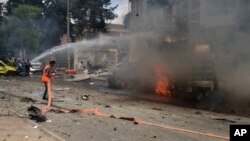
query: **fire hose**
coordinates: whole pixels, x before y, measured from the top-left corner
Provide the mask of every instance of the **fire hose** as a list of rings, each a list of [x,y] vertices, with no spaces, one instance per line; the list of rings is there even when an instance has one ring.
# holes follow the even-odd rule
[[[87,109],[87,108],[74,109],[70,110],[65,108],[62,108],[57,106],[55,106],[59,108],[57,109],[52,110],[52,111],[60,113],[93,113],[91,114],[104,117],[108,117],[118,119],[131,121],[135,123],[136,124],[141,124],[156,127],[170,130],[182,132],[192,134],[204,136],[220,139],[227,140],[229,140],[229,137],[221,136],[222,135],[217,135],[212,133],[204,132],[195,131],[187,129],[180,128],[168,126],[169,125],[157,124],[153,123],[144,121],[144,120],[138,118],[132,117],[121,117],[113,115],[109,115],[101,112],[97,109],[99,108],[91,108]]]
[[[152,126],[165,129],[177,131],[182,132],[199,135],[216,138],[218,139],[229,140],[229,137],[222,136],[211,133],[201,132],[185,129],[181,128],[173,127],[165,125],[152,123],[151,122],[147,122],[141,119],[132,117],[121,117],[113,115],[109,115],[101,112],[97,109],[99,108],[91,108],[87,109],[85,108],[75,109],[69,110],[69,109],[56,106],[53,106],[58,108],[59,109],[54,109],[54,112],[61,113],[91,113],[94,115],[100,116],[113,118],[125,120],[131,121],[135,123],[136,124],[142,124],[150,126]],[[48,84],[49,88],[48,89],[49,99],[51,98],[51,88],[50,83]],[[51,105],[51,101],[52,100],[48,100],[48,105],[46,106],[50,106]]]

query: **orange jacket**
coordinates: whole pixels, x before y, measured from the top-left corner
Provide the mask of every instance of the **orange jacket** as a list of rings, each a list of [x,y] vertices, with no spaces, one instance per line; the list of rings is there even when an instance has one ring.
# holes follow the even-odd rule
[[[51,78],[51,77],[46,71],[47,69],[51,67],[48,63],[46,66],[45,64],[45,66],[42,73],[42,81],[44,82],[48,82]]]

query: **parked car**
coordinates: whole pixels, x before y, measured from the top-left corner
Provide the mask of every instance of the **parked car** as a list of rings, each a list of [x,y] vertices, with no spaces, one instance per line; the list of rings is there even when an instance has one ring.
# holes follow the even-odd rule
[[[17,75],[18,73],[16,68],[12,66],[10,66],[6,64],[2,61],[0,61],[0,74],[3,75]]]
[[[30,71],[33,72],[38,72],[42,71],[42,63],[40,62],[31,62],[31,66]]]
[[[6,65],[15,67],[15,63],[14,60],[16,60],[12,57],[4,56],[1,55],[0,57],[0,61],[1,61],[6,64]]]

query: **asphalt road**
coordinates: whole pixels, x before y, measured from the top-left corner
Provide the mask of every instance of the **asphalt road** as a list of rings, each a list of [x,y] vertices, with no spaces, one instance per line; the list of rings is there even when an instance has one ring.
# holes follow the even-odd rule
[[[112,118],[111,117],[99,116],[92,113],[61,113],[49,112],[45,114],[50,122],[39,123],[39,125],[66,140],[73,141],[104,141],[128,141],[126,140],[135,141],[143,140],[150,141],[204,141],[228,140],[229,134],[229,124],[250,124],[250,118],[233,115],[223,114],[207,111],[168,104],[169,98],[152,95],[148,97],[154,97],[166,102],[159,102],[146,100],[136,97],[130,96],[134,94],[127,95],[120,91],[105,91],[93,86],[94,84],[80,82],[74,85],[60,81],[54,81],[53,88],[54,105],[70,109],[84,108],[88,109],[93,108],[98,108],[99,111],[108,115],[112,115],[126,117],[136,117],[148,123],[146,124],[136,124],[132,121]],[[0,79],[0,96],[10,99],[9,102],[2,103],[5,107],[10,108],[22,115],[28,115],[25,109],[33,103],[21,102],[19,98],[28,97],[41,101],[41,95],[43,91],[43,85],[39,80],[37,76],[32,78],[4,78]],[[40,101],[32,104],[38,107],[44,106]],[[82,95],[89,95],[89,100],[82,100]],[[52,107],[52,109],[57,109],[56,107]]]

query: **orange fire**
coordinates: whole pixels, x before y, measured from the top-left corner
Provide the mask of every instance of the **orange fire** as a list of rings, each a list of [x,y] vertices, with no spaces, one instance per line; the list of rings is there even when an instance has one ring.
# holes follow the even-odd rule
[[[163,78],[159,78],[156,83],[155,88],[155,90],[156,94],[166,95],[170,95],[168,88],[168,81],[167,77],[161,77]]]
[[[156,94],[164,95],[166,96],[170,96],[170,92],[168,88],[169,88],[169,81],[168,77],[165,76],[163,68],[161,65],[156,65],[155,69],[156,77],[155,90]]]

